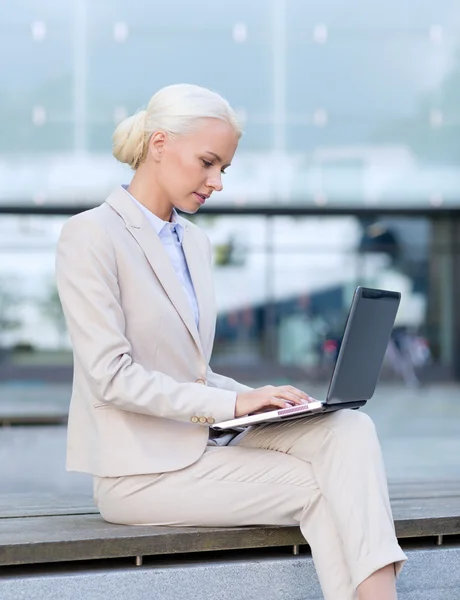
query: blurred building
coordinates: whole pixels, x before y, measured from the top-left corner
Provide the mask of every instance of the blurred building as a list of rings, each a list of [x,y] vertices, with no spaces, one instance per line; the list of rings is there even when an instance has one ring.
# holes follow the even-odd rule
[[[69,367],[68,343],[53,280],[54,250],[62,223],[68,214],[101,203],[115,185],[129,181],[130,173],[111,158],[111,136],[116,123],[143,106],[158,88],[175,82],[192,82],[210,87],[225,95],[238,111],[247,130],[222,192],[194,220],[207,230],[215,249],[215,278],[219,318],[214,359],[224,369],[248,369],[289,374],[292,367],[306,373],[320,373],[341,333],[352,291],[357,284],[397,288],[404,294],[397,325],[429,346],[429,359],[423,367],[430,377],[460,378],[460,49],[460,6],[457,1],[379,0],[368,4],[357,2],[286,0],[214,2],[178,0],[160,2],[108,0],[66,2],[21,0],[2,7],[0,46],[2,75],[0,157],[0,342],[0,377],[16,377],[22,364],[53,373]]]

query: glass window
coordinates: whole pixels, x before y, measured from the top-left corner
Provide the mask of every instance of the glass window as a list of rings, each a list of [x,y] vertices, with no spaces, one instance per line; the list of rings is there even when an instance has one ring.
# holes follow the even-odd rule
[[[459,55],[454,46],[455,32],[451,19],[458,19],[460,12],[455,2],[445,1],[440,5],[424,3],[417,12],[407,4],[394,11],[385,2],[363,7],[355,1],[344,5],[336,2],[310,3],[296,1],[285,4],[288,33],[286,70],[286,145],[290,152],[302,153],[304,159],[298,169],[298,178],[293,195],[296,200],[310,202],[320,193],[325,203],[334,205],[433,206],[457,204],[460,193],[458,127],[460,123],[459,94]]]
[[[61,8],[52,1],[22,0],[5,10],[0,27],[0,66],[5,84],[0,104],[5,117],[0,144],[0,167],[9,176],[0,178],[0,203],[97,203],[128,176],[111,156],[111,139],[116,122],[143,107],[158,88],[176,82],[192,82],[216,89],[229,99],[241,116],[245,131],[232,174],[223,196],[226,204],[270,204],[278,202],[316,206],[410,206],[433,207],[456,206],[460,203],[459,66],[455,24],[460,14],[455,0],[410,7],[378,2],[364,8],[358,3],[279,1],[231,2],[222,10],[219,4],[177,2],[159,3],[81,0]]]
[[[71,11],[64,5],[60,6],[51,1],[39,2],[22,0],[3,9],[0,27],[0,70],[3,80],[0,107],[2,114],[2,135],[0,139],[0,153],[14,158],[14,163],[18,164],[18,155],[33,161],[33,155],[69,151],[74,147],[74,74],[73,21]]]
[[[137,1],[128,5],[122,2],[102,2],[89,12],[88,66],[88,110],[93,122],[90,128],[90,151],[109,151],[116,108],[120,107],[130,114],[145,106],[155,91],[165,85],[182,82],[208,86],[220,92],[250,120],[264,113],[270,115],[272,99],[272,60],[269,11],[261,9],[261,3],[231,2],[223,12],[219,6],[200,0],[191,4],[182,3],[180,13],[174,3],[146,3]],[[267,127],[249,128],[243,147],[249,150],[266,150],[270,135],[270,123]]]

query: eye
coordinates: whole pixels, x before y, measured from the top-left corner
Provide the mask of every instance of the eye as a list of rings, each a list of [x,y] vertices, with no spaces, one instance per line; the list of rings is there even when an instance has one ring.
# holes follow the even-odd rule
[[[213,166],[213,162],[209,161],[205,159],[201,159],[203,164],[205,168],[209,168]],[[222,174],[226,174],[226,172],[223,168],[221,171]]]

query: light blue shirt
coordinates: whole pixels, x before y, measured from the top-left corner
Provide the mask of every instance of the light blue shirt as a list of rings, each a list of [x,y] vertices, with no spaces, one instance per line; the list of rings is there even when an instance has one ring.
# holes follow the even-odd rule
[[[172,218],[172,222],[166,222],[154,214],[130,194],[127,189],[127,185],[122,186],[133,201],[142,211],[145,215],[157,234],[171,261],[174,269],[185,292],[193,312],[197,329],[199,325],[199,310],[196,296],[184,253],[182,247],[182,243],[184,232],[184,228],[177,220],[177,212],[173,209]]]

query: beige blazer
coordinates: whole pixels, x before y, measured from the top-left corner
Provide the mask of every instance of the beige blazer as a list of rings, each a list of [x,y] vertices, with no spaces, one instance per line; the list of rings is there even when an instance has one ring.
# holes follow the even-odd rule
[[[216,313],[212,280],[210,243],[204,232],[185,219],[178,217],[184,228],[183,247],[197,298],[200,313],[199,332],[196,326],[191,306],[159,237],[138,207],[120,185],[102,205],[72,217],[65,223],[58,243],[56,261],[56,280],[74,353],[74,378],[69,414],[67,446],[67,468],[100,476],[118,476],[172,471],[186,467],[199,459],[207,446],[210,423],[233,418],[237,392],[251,390],[232,379],[213,373],[209,366],[215,331]]]

